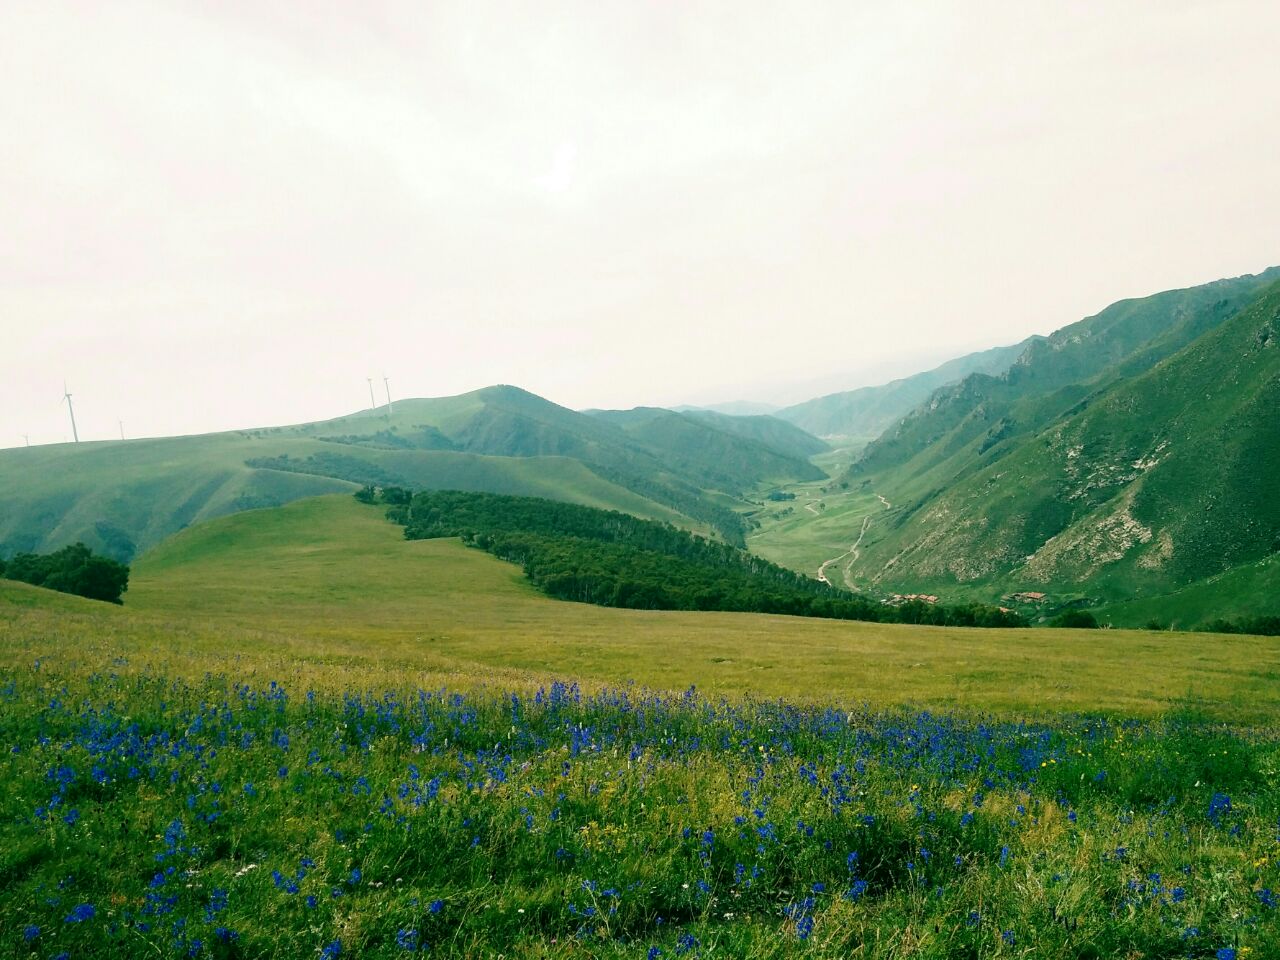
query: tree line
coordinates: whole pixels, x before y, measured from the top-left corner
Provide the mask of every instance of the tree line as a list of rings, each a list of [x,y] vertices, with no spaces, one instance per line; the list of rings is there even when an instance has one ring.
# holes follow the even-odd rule
[[[0,559],[0,577],[83,597],[120,604],[128,583],[129,568],[126,564],[95,554],[81,542],[48,554],[19,553],[7,561]]]
[[[757,612],[864,621],[963,626],[1023,626],[1025,622],[1019,615],[981,604],[951,606],[912,602],[893,607],[843,592],[726,543],[710,540],[664,523],[641,519],[627,514],[538,498],[455,491],[410,492],[395,487],[375,491],[369,487],[357,493],[357,499],[387,503],[389,517],[404,526],[406,539],[454,537],[505,560],[519,564],[534,585],[553,598],[635,609]]]

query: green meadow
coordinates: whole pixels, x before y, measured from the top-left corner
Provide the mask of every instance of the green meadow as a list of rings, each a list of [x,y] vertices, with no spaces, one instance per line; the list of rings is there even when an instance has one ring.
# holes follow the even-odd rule
[[[220,518],[176,534],[137,560],[123,608],[4,582],[0,589],[0,955],[19,957],[742,957],[1271,957],[1280,949],[1276,907],[1280,756],[1274,638],[1122,631],[944,629],[740,614],[631,611],[560,602],[535,593],[517,568],[453,540],[406,541],[381,510],[338,494]]]
[[[5,583],[0,612],[5,665],[18,669],[34,655],[71,665],[118,653],[202,673],[213,664],[241,663],[241,669],[304,671],[318,675],[340,666],[339,684],[358,674],[380,683],[386,677],[447,676],[461,682],[536,684],[568,677],[587,685],[633,683],[662,690],[698,689],[714,695],[784,697],[810,702],[1019,713],[1095,711],[1150,717],[1187,702],[1224,721],[1251,722],[1272,719],[1280,702],[1274,638],[1135,631],[992,630],[885,625],[750,614],[618,610],[551,600],[530,588],[517,568],[452,540],[410,541],[375,508],[339,494],[220,518],[175,535],[135,563],[123,609]],[[32,651],[32,637],[58,637]]]

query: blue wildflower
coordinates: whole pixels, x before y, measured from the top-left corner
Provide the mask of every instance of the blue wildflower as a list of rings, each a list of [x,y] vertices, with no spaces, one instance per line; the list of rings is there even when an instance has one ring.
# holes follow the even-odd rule
[[[397,930],[396,939],[396,944],[402,949],[408,951],[416,951],[418,944],[419,935],[416,929],[403,929]]]
[[[1208,819],[1216,824],[1220,820],[1222,816],[1232,811],[1232,805],[1230,797],[1221,793],[1215,792],[1211,798],[1207,814]]]
[[[81,903],[76,906],[64,920],[65,923],[83,922],[92,919],[96,913],[96,909],[92,904],[86,903]]]

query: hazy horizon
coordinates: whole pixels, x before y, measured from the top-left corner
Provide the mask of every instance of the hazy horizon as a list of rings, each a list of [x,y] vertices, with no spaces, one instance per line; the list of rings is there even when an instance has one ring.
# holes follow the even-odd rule
[[[509,382],[576,409],[749,400],[782,403],[893,379],[963,354],[1050,332],[1119,300],[1261,270],[1280,262],[1280,64],[1271,48],[1280,9],[1264,2],[1014,6],[994,3],[821,5],[784,19],[767,5],[578,4],[561,6],[370,4],[359,9],[125,2],[104,6],[57,2],[0,9],[8,49],[0,67],[0,117],[8,140],[0,161],[0,301],[6,360],[0,384],[0,447],[70,440],[62,382],[73,392],[81,439],[169,435],[326,419],[369,405],[365,377],[390,377],[393,397],[442,396]]]

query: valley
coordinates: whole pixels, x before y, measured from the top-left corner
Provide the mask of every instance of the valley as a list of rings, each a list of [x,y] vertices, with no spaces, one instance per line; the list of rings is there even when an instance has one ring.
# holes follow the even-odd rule
[[[1276,639],[1240,630],[1274,623],[1277,588],[1274,410],[1280,293],[1241,281],[1226,290],[1162,296],[1084,321],[1085,330],[1029,341],[1012,366],[941,386],[876,439],[818,438],[777,417],[652,409],[574,412],[511,386],[395,405],[330,421],[204,436],[0,451],[0,531],[7,555],[81,540],[131,563],[123,607],[0,579],[0,772],[13,787],[0,802],[0,952],[20,957],[47,943],[88,956],[400,955],[574,957],[750,956],[1007,957],[1020,942],[1042,956],[1184,955],[1189,929],[1212,950],[1277,947],[1268,870],[1274,844],[1275,721],[1280,712]],[[1108,630],[1046,626],[1067,615]]]

